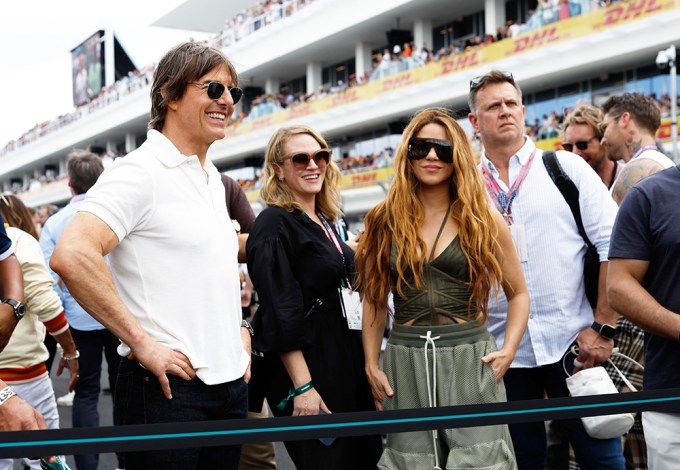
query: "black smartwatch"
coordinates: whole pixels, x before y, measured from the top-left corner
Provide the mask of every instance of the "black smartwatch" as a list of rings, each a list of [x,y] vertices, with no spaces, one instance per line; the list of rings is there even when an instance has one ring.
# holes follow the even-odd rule
[[[17,320],[21,320],[25,314],[25,305],[17,300],[11,299],[5,299],[1,302],[9,305],[14,309],[14,314]]]
[[[590,327],[600,334],[604,338],[609,340],[613,340],[615,336],[616,332],[616,327],[608,324],[601,324],[594,321]]]

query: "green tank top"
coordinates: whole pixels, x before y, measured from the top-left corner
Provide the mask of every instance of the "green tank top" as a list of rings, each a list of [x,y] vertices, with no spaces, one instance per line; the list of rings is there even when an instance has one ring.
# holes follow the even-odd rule
[[[406,278],[412,286],[404,286],[404,298],[394,292],[394,321],[399,324],[403,324],[413,321],[413,325],[443,325],[469,320],[468,313],[468,302],[472,294],[472,290],[468,285],[470,278],[467,261],[460,247],[460,242],[457,235],[440,255],[423,266],[423,289],[419,290],[415,288],[412,272],[406,272]],[[396,262],[397,256],[396,248],[392,247],[390,259],[390,269],[393,279],[397,278]],[[470,307],[472,312],[477,312],[477,304],[473,301]]]
[[[460,246],[459,238],[457,235],[440,255],[426,263],[423,268],[423,290],[415,289],[415,283],[412,272],[408,271],[404,275],[410,286],[403,286],[404,297],[399,296],[395,291],[394,296],[395,315],[394,319],[397,324],[403,324],[413,321],[412,325],[438,325],[455,323],[469,320],[468,309],[468,303],[472,294],[472,289],[469,285],[469,272],[467,260]],[[397,253],[396,246],[392,246],[390,260],[390,269],[392,278],[396,283],[397,275],[396,265]],[[470,307],[474,317],[476,317],[477,307],[474,299]],[[448,212],[434,244],[435,248],[448,216]]]

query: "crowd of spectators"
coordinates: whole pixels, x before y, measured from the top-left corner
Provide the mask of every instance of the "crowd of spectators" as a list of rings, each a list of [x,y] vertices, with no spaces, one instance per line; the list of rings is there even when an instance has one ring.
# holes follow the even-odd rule
[[[525,131],[532,139],[537,140],[549,139],[559,136],[560,130],[565,118],[568,117],[572,110],[571,108],[565,108],[561,114],[556,111],[551,111],[550,114],[544,114],[541,119],[535,118],[533,122],[527,122]]]
[[[335,162],[344,174],[358,173],[391,166],[393,149],[388,147],[380,152],[356,156],[347,153]],[[567,119],[573,108],[565,108],[561,112],[555,111],[545,114],[540,118],[534,118],[533,122],[527,120],[525,129],[525,133],[534,140],[557,138],[560,134],[563,122]],[[47,174],[29,180],[28,184],[15,183],[10,190],[14,193],[19,193],[27,191],[38,191],[50,184],[61,181],[65,178],[65,175],[59,175],[54,172],[47,172]],[[650,95],[655,99],[663,117],[670,115],[671,100],[669,94],[665,93],[657,98],[655,94]],[[259,178],[248,179],[244,178],[235,178],[244,190],[259,188],[261,183]],[[276,100],[276,105],[282,109],[291,104],[279,101],[286,98],[281,95],[275,97],[267,94],[269,100]],[[101,154],[106,166],[120,156],[111,153]],[[478,148],[473,136],[473,148]],[[680,108],[680,98],[677,104]]]
[[[60,174],[56,171],[51,169],[48,170],[42,175],[29,178],[27,183],[20,182],[16,181],[12,183],[10,188],[6,188],[6,190],[14,194],[19,194],[25,192],[29,192],[36,193],[43,190],[50,190],[53,184],[59,184],[67,179],[67,173]],[[100,155],[105,168],[109,165],[117,158],[121,156],[113,152],[104,152]]]
[[[103,88],[101,93],[87,104],[77,107],[71,112],[41,123],[37,124],[18,138],[10,141],[0,148],[0,157],[76,121],[116,101],[141,89],[148,89],[151,83],[156,64],[151,64],[139,70],[134,70],[111,85]],[[224,48],[252,33],[278,20],[294,14],[315,0],[265,0],[245,9],[234,17],[226,21],[223,31],[208,42],[217,47]]]
[[[538,3],[536,11],[529,11],[529,19],[525,24],[518,20],[508,20],[505,27],[498,27],[496,35],[473,35],[453,42],[436,50],[431,50],[424,44],[418,47],[412,42],[407,42],[402,45],[398,44],[384,48],[382,53],[375,54],[372,59],[372,70],[359,77],[350,74],[347,84],[341,80],[335,85],[323,86],[309,93],[281,94],[264,94],[254,99],[249,112],[238,115],[233,123],[244,122],[268,115],[298,104],[319,99],[333,93],[340,93],[349,88],[393,75],[440,60],[445,57],[451,56],[513,37],[531,30],[615,3],[618,0],[543,0]]]
[[[250,7],[245,9],[232,18],[226,20],[223,30],[215,37],[211,40],[210,45],[219,48],[226,48],[239,41],[256,31],[289,16],[293,15],[306,6],[315,0],[266,0],[260,1]]]
[[[496,35],[471,36],[432,51],[425,44],[418,47],[410,41],[402,45],[396,44],[373,57],[373,69],[362,76],[350,75],[347,82],[340,80],[335,84],[323,86],[311,92],[264,94],[255,98],[250,104],[249,110],[235,117],[232,123],[245,122],[306,102],[317,100],[334,93],[342,93],[351,88],[435,61],[514,36],[535,28],[608,5],[617,0],[540,0],[535,12],[530,12],[529,20],[524,24],[509,19],[504,28],[499,27]],[[77,108],[72,112],[37,125],[17,139],[9,142],[0,151],[0,156],[17,149],[129,95],[139,90],[148,88],[152,79],[155,63],[139,71],[135,70],[112,85],[103,89],[102,93],[87,104]],[[240,39],[281,19],[294,14],[314,0],[263,0],[226,21],[224,30],[209,42],[218,47],[227,47]],[[532,128],[538,138],[548,138],[556,134],[555,116],[545,116],[538,129]]]
[[[336,163],[344,175],[363,171],[383,168],[392,166],[394,148],[388,147],[379,152],[374,152],[368,155],[353,156],[345,153],[340,159],[336,160]]]
[[[339,167],[343,175],[358,173],[392,166],[392,160],[394,149],[390,147],[386,147],[382,151],[373,153],[366,155],[361,155],[355,156],[348,153],[343,154],[341,158],[335,160],[336,165]],[[261,181],[262,171],[257,171],[260,176],[252,179],[236,178],[236,180],[241,186],[245,190],[260,188],[263,182]]]
[[[532,123],[527,119],[525,133],[535,140],[540,140],[554,138],[559,136],[561,132],[563,122],[568,118],[574,108],[568,107],[559,112],[557,111],[552,111],[548,114],[544,114],[541,119],[535,117]],[[650,95],[656,102],[662,117],[670,117],[671,99],[668,93],[663,93],[659,98],[654,94]],[[680,98],[678,98],[676,107],[680,107]]]
[[[657,101],[662,117],[667,117],[671,115],[671,107],[672,101],[668,93],[663,93],[658,99],[655,94],[650,95]],[[676,109],[680,109],[680,96],[676,101]]]
[[[9,141],[5,146],[0,149],[0,157],[37,140],[42,137],[97,111],[107,107],[125,97],[150,86],[155,68],[155,63],[140,70],[134,70],[111,85],[102,88],[102,92],[88,103],[76,108],[72,112],[59,116],[54,119],[38,124],[23,134],[18,139]]]

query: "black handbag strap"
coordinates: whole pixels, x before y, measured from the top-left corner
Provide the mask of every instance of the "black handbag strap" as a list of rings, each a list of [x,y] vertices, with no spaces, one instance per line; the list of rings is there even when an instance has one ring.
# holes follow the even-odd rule
[[[569,206],[575,220],[579,233],[588,247],[593,246],[586,233],[583,224],[580,210],[579,195],[578,188],[564,171],[559,162],[553,150],[543,152],[542,159],[548,173]]]

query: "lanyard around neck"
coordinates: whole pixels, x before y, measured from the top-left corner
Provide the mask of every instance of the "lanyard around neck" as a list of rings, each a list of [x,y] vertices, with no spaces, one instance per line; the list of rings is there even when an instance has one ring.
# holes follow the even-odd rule
[[[502,189],[486,167],[486,165],[482,164],[482,172],[485,179],[485,185],[488,192],[497,208],[502,214],[508,225],[512,225],[513,221],[511,207],[514,200],[518,194],[521,185],[525,179],[531,167],[536,153],[536,149],[534,149],[526,163],[521,169],[519,174],[507,193]]]
[[[343,268],[345,271],[345,276],[342,282],[346,283],[346,287],[352,289],[349,279],[346,273],[346,266],[344,254],[335,234],[328,222],[321,213],[322,212],[317,211],[317,215],[321,221],[325,228],[328,233],[329,237],[333,242],[341,256]]]
[[[648,145],[642,147],[636,151],[630,159],[631,161],[638,157],[644,152],[648,150],[658,150],[658,147],[655,145]]]

